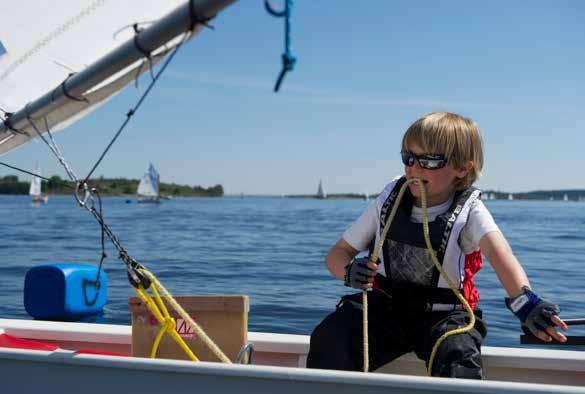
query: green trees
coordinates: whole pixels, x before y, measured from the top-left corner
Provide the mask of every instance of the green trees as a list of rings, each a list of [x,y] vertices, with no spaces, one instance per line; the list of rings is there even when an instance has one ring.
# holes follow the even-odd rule
[[[224,192],[222,185],[217,185],[207,188],[199,186],[194,186],[160,183],[160,192],[162,196],[207,197],[219,197],[223,196]],[[135,195],[139,181],[135,179],[115,178],[101,178],[90,180],[89,184],[93,187],[97,187],[102,195]],[[0,177],[0,194],[28,194],[30,181],[19,181],[18,177],[13,175]],[[62,179],[59,176],[55,175],[49,178],[49,181],[42,181],[42,192],[52,194],[65,194],[74,192],[74,185],[69,181]]]
[[[8,175],[8,176],[0,177],[0,194],[28,194],[29,189],[30,185],[29,182],[20,182],[17,176]]]

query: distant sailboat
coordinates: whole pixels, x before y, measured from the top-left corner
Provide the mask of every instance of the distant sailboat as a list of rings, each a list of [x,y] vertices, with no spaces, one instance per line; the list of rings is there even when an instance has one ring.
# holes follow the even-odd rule
[[[364,194],[364,199],[365,201],[369,201],[369,194],[367,190],[366,190]]]
[[[148,170],[144,175],[139,184],[137,189],[138,201],[140,203],[160,203],[159,180],[159,175],[154,166],[150,163]]]
[[[514,200],[514,196],[512,194],[508,194],[508,200]]]
[[[316,197],[322,199],[326,199],[327,197],[326,191],[325,193],[322,183],[322,180],[319,181],[318,189]]]
[[[569,201],[568,195],[566,194],[564,194],[563,197],[563,201]]]
[[[495,200],[495,195],[494,193],[490,193],[488,199],[491,200]]]
[[[42,194],[42,186],[41,179],[37,176],[32,176],[29,192],[30,197],[31,196],[33,203],[48,203],[48,194]],[[41,175],[40,167],[38,163],[36,163],[34,173],[38,175]]]

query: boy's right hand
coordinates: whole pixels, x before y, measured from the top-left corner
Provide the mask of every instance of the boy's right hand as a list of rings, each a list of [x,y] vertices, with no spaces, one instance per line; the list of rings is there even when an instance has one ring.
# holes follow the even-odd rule
[[[345,273],[344,280],[345,286],[351,287],[357,289],[364,290],[372,288],[378,265],[370,261],[369,257],[360,257],[358,258],[354,258],[345,268]]]

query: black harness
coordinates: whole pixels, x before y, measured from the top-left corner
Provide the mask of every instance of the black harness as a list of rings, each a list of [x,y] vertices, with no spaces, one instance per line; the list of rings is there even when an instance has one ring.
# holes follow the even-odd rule
[[[389,240],[400,243],[426,249],[422,223],[412,223],[410,219],[414,200],[410,190],[406,189],[383,245],[382,252],[386,274],[386,278],[378,273],[376,277],[376,283],[379,289],[393,300],[402,304],[406,303],[411,306],[423,306],[426,310],[433,304],[460,304],[459,300],[450,289],[437,287],[440,276],[440,272],[433,266],[431,285],[427,286],[401,281],[394,280],[392,273]],[[431,244],[436,253],[439,262],[443,264],[446,248],[455,222],[467,201],[476,189],[471,188],[456,192],[453,202],[447,211],[436,217],[434,221],[429,222],[429,232]],[[406,178],[402,176],[396,183],[393,189],[381,208],[380,223],[380,232],[384,227],[395,202],[396,198],[401,187],[406,182]],[[370,245],[370,255],[373,251],[375,238]]]

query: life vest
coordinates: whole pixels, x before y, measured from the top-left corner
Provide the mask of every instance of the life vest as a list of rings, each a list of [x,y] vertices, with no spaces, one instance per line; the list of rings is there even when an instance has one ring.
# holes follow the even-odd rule
[[[396,303],[432,311],[461,309],[462,305],[433,263],[426,247],[422,223],[415,223],[410,221],[413,202],[413,195],[406,189],[382,248],[380,265],[373,288],[386,294]],[[479,250],[465,256],[459,245],[458,239],[467,221],[472,203],[480,197],[481,192],[473,187],[463,191],[456,192],[451,206],[429,223],[429,233],[432,246],[442,267],[474,310],[479,300],[479,293],[475,287],[473,275],[481,268],[482,262],[481,254]],[[391,182],[381,194],[379,201],[385,201],[380,208],[379,224],[375,239],[371,245],[377,242],[394,204],[399,191],[406,179],[402,177]]]

